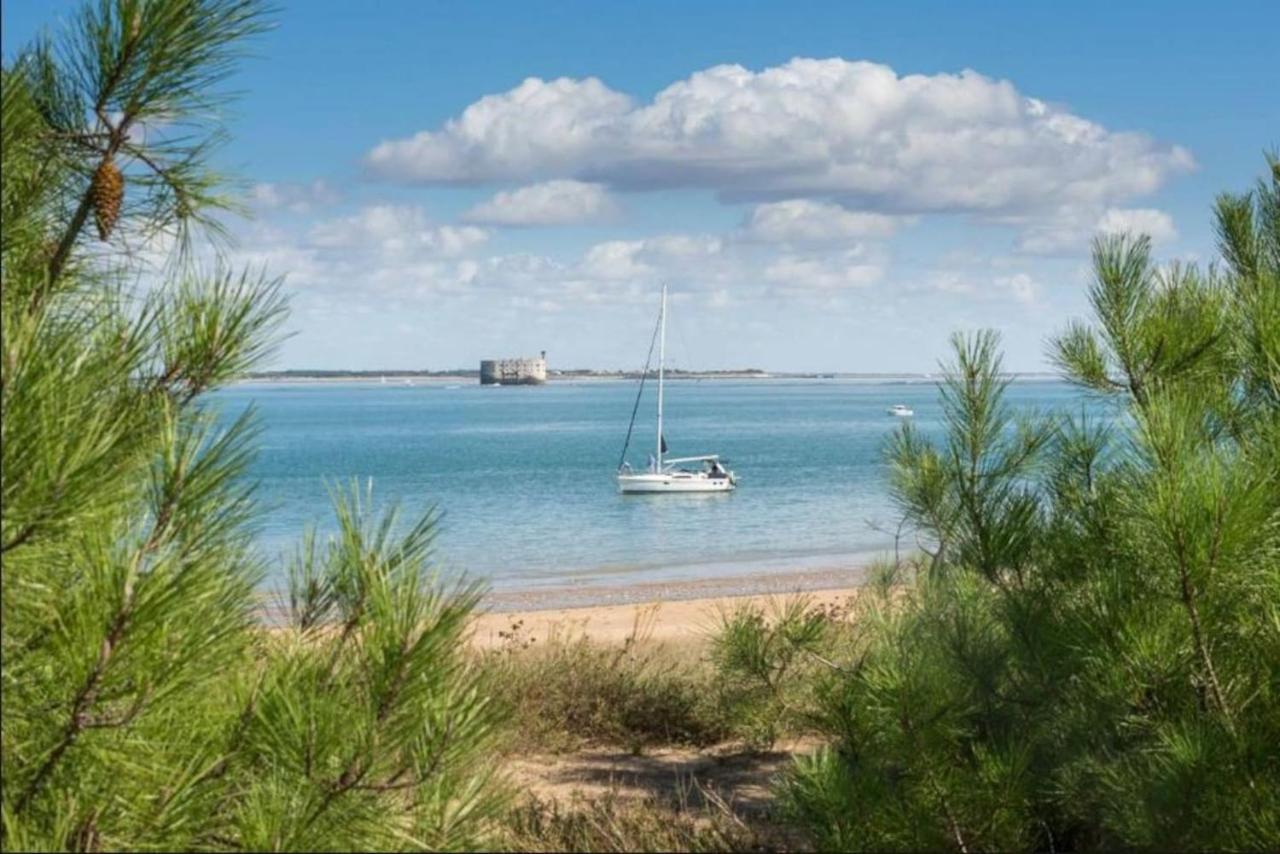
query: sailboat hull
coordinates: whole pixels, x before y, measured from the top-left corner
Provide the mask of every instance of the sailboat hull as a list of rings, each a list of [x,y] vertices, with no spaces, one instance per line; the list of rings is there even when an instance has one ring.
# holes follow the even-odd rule
[[[663,493],[728,492],[735,488],[733,480],[727,477],[712,478],[701,472],[668,472],[666,473],[644,473],[619,475],[617,479],[620,492],[626,494]]]

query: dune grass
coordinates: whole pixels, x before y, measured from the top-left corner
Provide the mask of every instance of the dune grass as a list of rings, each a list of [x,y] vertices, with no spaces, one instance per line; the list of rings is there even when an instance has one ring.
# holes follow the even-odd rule
[[[536,852],[579,851],[607,852],[674,851],[701,852],[783,850],[785,836],[746,822],[723,801],[717,799],[694,806],[683,804],[674,807],[657,799],[627,800],[612,795],[567,803],[530,797],[507,815],[504,842],[512,850]]]
[[[762,756],[780,739],[798,737],[821,729],[819,688],[832,672],[833,658],[844,655],[853,647],[855,600],[818,601],[808,596],[781,597],[763,606],[749,601],[709,613],[706,635],[684,642],[658,642],[651,638],[657,608],[639,608],[631,631],[621,642],[607,643],[565,631],[535,639],[517,617],[499,634],[499,646],[476,653],[488,687],[507,715],[502,749],[512,758],[547,754],[548,767],[576,751],[604,749],[639,755],[662,748],[702,749],[714,746],[735,756]],[[502,821],[504,844],[512,850],[547,851],[570,850],[615,851],[658,850],[707,851],[803,850],[806,838],[770,808],[744,811],[695,779],[685,779],[658,795],[624,797],[616,790],[561,799],[524,787]]]
[[[502,644],[479,655],[492,694],[509,715],[509,749],[524,751],[563,752],[588,744],[617,745],[638,752],[648,747],[671,744],[701,746],[723,741],[730,734],[711,690],[713,675],[697,649],[650,641],[655,609],[640,609],[631,632],[620,644],[602,644],[585,636],[562,633],[539,639],[531,638],[517,620],[509,631],[499,632]]]

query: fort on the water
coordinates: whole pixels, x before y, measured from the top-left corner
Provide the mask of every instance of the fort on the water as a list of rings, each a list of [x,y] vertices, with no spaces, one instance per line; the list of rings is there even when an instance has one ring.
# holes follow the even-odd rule
[[[545,383],[547,378],[546,352],[542,351],[538,357],[485,360],[480,361],[480,384],[485,385],[528,385]]]

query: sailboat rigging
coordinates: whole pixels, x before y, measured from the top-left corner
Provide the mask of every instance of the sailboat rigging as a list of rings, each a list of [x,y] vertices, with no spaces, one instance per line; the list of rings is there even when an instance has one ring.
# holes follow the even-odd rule
[[[633,471],[626,458],[645,381],[648,375],[653,349],[652,340],[624,444],[616,478],[621,493],[726,492],[736,488],[736,476],[722,464],[718,454],[676,458],[665,458],[668,449],[663,430],[665,371],[665,354],[667,287],[664,283],[657,327],[655,333],[659,349],[655,454],[650,455],[649,465],[644,472]],[[698,469],[681,468],[684,464],[701,463]]]

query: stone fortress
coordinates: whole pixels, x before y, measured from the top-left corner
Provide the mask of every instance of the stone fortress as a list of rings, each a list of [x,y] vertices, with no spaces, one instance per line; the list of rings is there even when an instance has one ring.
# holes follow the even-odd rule
[[[538,357],[485,360],[480,361],[480,384],[485,385],[525,385],[544,384],[547,379],[546,351],[542,351]]]

